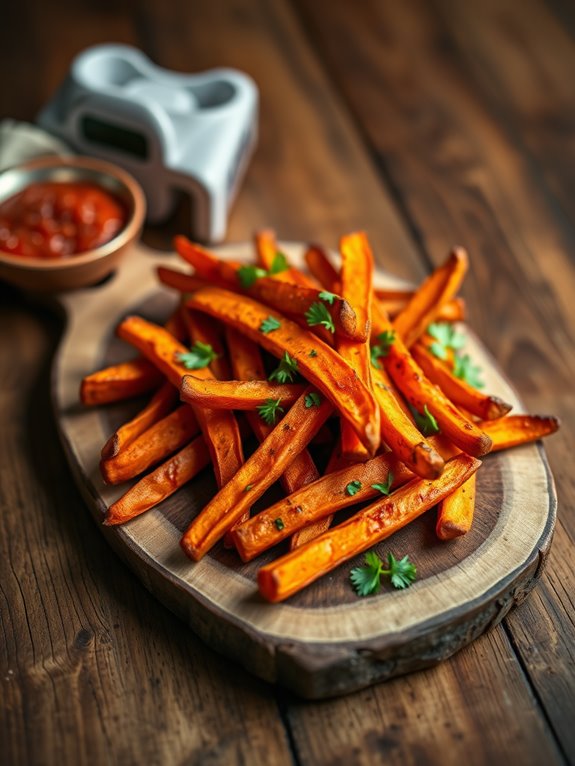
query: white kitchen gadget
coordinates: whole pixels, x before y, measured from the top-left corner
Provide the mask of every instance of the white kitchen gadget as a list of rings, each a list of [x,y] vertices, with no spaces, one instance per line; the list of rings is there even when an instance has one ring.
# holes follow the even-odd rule
[[[81,153],[97,156],[124,167],[139,181],[147,197],[149,222],[160,223],[172,213],[182,193],[189,196],[191,213],[190,231],[198,240],[216,242],[225,236],[228,212],[256,142],[257,128],[258,93],[254,82],[245,74],[230,68],[213,69],[200,74],[182,74],[157,67],[140,51],[130,46],[107,44],[87,49],[74,59],[67,77],[51,101],[39,115],[38,122],[46,130],[64,140]]]

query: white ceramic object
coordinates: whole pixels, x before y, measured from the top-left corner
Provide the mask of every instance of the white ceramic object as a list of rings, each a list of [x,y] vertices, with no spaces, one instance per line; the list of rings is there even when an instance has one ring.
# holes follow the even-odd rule
[[[123,167],[139,181],[147,196],[148,220],[153,223],[161,222],[171,214],[182,192],[191,198],[191,234],[203,241],[219,241],[225,236],[228,212],[255,145],[257,130],[258,93],[252,79],[237,70],[220,68],[193,75],[173,72],[157,67],[140,51],[129,46],[108,44],[88,49],[75,57],[67,77],[51,101],[39,115],[38,122],[44,128],[67,142],[79,152],[100,157]]]

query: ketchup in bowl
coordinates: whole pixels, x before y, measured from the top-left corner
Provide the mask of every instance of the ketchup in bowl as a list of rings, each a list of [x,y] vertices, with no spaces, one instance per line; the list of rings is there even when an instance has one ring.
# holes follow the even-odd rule
[[[112,194],[96,184],[84,182],[44,182],[31,184],[20,192],[0,203],[0,250],[10,254],[33,258],[51,259],[70,256],[91,250],[113,239],[127,223],[127,213],[121,202]]]

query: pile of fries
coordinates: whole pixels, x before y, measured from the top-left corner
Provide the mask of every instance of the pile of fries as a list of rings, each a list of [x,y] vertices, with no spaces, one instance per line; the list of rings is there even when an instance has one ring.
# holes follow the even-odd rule
[[[373,257],[365,234],[353,233],[341,238],[339,271],[320,247],[310,246],[305,257],[309,273],[297,270],[279,250],[273,232],[261,231],[255,237],[256,262],[251,265],[222,259],[180,236],[174,241],[178,254],[194,268],[192,273],[159,267],[159,280],[182,295],[177,310],[162,327],[134,315],[121,321],[116,333],[141,353],[137,359],[90,374],[82,381],[81,400],[86,405],[103,404],[154,392],[145,409],[115,432],[102,449],[101,471],[105,481],[114,485],[144,475],[108,508],[105,524],[122,524],[157,505],[211,464],[219,490],[186,529],[181,541],[184,552],[197,562],[220,540],[235,548],[245,562],[289,537],[290,551],[258,570],[258,584],[263,597],[273,602],[281,601],[349,559],[370,548],[433,507],[438,505],[437,536],[445,541],[467,533],[474,515],[476,472],[485,454],[539,439],[559,428],[556,418],[508,414],[511,406],[468,383],[463,373],[471,360],[460,352],[461,337],[454,328],[464,317],[464,303],[456,296],[468,266],[467,254],[459,248],[414,292],[373,288]],[[250,508],[276,480],[281,483],[286,497],[250,518]],[[307,447],[327,433],[332,451],[323,477]],[[334,513],[360,503],[362,509],[332,528]],[[260,446],[246,459],[243,437],[253,432]],[[276,370],[266,375],[268,355],[275,357]],[[335,417],[341,428],[330,430],[325,423]]]

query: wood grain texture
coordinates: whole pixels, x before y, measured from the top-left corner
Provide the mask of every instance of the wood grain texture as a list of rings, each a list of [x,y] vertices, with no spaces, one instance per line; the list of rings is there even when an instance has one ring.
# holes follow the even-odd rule
[[[574,270],[556,251],[572,252],[572,166],[568,152],[573,145],[572,66],[573,10],[560,0],[538,5],[534,24],[529,23],[534,5],[507,4],[504,9],[506,35],[500,36],[494,16],[479,14],[480,2],[460,4],[467,15],[456,42],[445,27],[449,17],[436,16],[434,41],[419,53],[407,28],[381,25],[368,2],[324,7],[319,0],[307,4],[322,22],[318,31],[302,13],[303,3],[207,0],[186,3],[28,1],[6,4],[0,29],[2,49],[2,115],[31,120],[59,83],[73,55],[89,44],[113,40],[139,45],[160,64],[189,71],[225,62],[254,74],[262,94],[261,144],[231,217],[231,237],[244,240],[259,225],[274,225],[284,237],[313,238],[332,246],[343,232],[363,225],[375,240],[379,261],[408,278],[420,278],[454,240],[470,246],[482,284],[467,290],[473,321],[533,411],[561,411],[565,427],[547,446],[563,509],[575,503],[572,465],[574,411],[571,374],[557,365],[574,357],[563,327],[573,327],[569,284]],[[3,549],[0,584],[10,598],[0,603],[4,657],[14,671],[9,694],[1,695],[3,759],[8,763],[80,763],[87,752],[91,763],[284,763],[354,763],[549,763],[573,761],[573,556],[572,535],[564,535],[570,521],[563,512],[544,579],[533,596],[499,627],[440,666],[331,703],[301,703],[253,680],[191,639],[187,628],[160,606],[117,561],[86,516],[60,450],[54,447],[55,429],[47,409],[48,365],[61,327],[46,313],[5,288],[0,294],[2,366],[2,428],[14,437],[14,452],[0,451]],[[427,69],[446,88],[437,120],[426,77],[404,125],[390,117],[389,103],[401,104],[410,67],[418,60],[416,78]],[[506,110],[494,109],[461,57],[481,28],[486,50],[476,62],[491,74],[485,80]],[[95,633],[90,662],[72,674],[65,662],[69,644],[82,626]],[[453,132],[471,99],[479,102],[491,131],[479,144],[472,119]],[[510,51],[523,68],[536,67],[537,77],[518,85],[502,71],[500,57]],[[366,48],[365,13],[382,45],[360,53],[360,66],[350,64],[350,45],[355,39]],[[516,102],[527,86],[537,97],[537,111],[518,116]],[[375,131],[389,144],[383,153],[366,144],[368,111]],[[541,322],[556,341],[550,349],[529,339]],[[235,723],[246,715],[253,747],[247,750]],[[438,138],[449,136],[449,154],[438,168]],[[427,9],[409,3],[409,15],[429,25]],[[456,73],[443,81],[435,65],[438,56]],[[350,107],[354,76],[365,112]],[[10,567],[29,574],[20,593]],[[486,185],[500,191],[491,202],[482,200]],[[325,36],[337,39],[339,48],[328,55]],[[506,152],[490,139],[507,133]],[[531,261],[550,264],[541,279]],[[185,210],[171,229],[185,232]],[[518,46],[514,28],[531,29]],[[505,267],[509,245],[519,254]],[[334,35],[334,16],[347,35]],[[482,310],[480,296],[490,295],[488,311]],[[411,204],[424,199],[425,217]],[[469,192],[457,182],[467,172]],[[30,634],[35,638],[37,666],[32,655]],[[350,76],[333,65],[337,55]],[[428,132],[412,134],[427,119]],[[230,685],[238,706],[228,705]],[[529,127],[530,149],[522,139]],[[147,232],[158,242],[163,232]],[[462,87],[449,86],[456,75]]]

